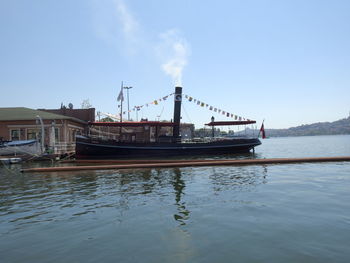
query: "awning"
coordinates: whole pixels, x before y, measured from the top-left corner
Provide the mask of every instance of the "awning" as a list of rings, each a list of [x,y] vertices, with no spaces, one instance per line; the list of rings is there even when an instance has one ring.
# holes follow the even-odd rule
[[[167,127],[172,127],[176,125],[172,122],[164,122],[152,121],[132,122],[126,121],[128,122],[89,122],[89,125],[92,126],[100,126],[119,127],[143,127],[148,126]]]

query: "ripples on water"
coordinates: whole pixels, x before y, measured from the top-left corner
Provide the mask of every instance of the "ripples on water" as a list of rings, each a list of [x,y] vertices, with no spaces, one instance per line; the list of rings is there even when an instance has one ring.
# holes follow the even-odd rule
[[[23,174],[19,172],[20,166],[0,167],[0,254],[5,262],[172,262],[348,262],[350,258],[348,247],[350,243],[350,163],[317,164],[299,164],[232,167],[209,167],[162,169],[147,169],[112,171],[94,171],[69,173]],[[350,136],[329,136],[323,137],[286,138],[266,140],[256,154],[259,158],[270,157],[286,157],[350,155]],[[237,158],[252,158],[248,155]],[[326,146],[328,154],[323,153]]]

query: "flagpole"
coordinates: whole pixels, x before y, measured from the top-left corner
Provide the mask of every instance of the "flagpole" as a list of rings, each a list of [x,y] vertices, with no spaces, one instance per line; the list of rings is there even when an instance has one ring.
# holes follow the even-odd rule
[[[121,99],[121,105],[120,109],[121,107],[120,114],[120,122],[122,122],[122,111],[123,99]],[[123,80],[121,83],[121,92],[123,89]]]
[[[258,139],[259,137],[261,132],[261,128],[260,129],[257,137]],[[264,120],[263,118],[262,126],[260,127],[262,127],[264,123],[265,118]]]

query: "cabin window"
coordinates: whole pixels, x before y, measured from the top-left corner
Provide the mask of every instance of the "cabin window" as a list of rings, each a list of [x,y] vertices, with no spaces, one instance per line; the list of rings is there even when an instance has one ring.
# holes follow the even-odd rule
[[[155,136],[156,138],[156,127],[152,126],[150,128],[150,137],[149,141],[151,142],[155,142],[156,140]]]
[[[160,127],[159,134],[159,136],[172,136],[172,128],[170,127]]]
[[[18,129],[14,130],[11,130],[11,140],[13,141],[20,140],[20,130]]]

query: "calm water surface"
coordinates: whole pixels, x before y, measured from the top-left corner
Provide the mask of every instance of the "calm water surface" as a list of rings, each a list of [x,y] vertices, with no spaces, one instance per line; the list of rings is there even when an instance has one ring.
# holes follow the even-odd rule
[[[206,167],[167,169],[141,169],[135,170],[20,174],[20,165],[0,167],[0,262],[7,262],[350,262],[350,162],[299,164],[235,167]],[[350,156],[350,136],[316,136],[314,137],[274,138],[265,140],[256,150],[256,155],[234,156],[238,158],[302,157],[311,156]]]

